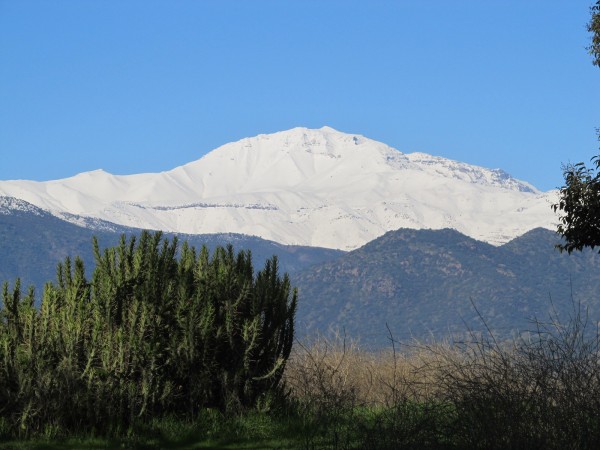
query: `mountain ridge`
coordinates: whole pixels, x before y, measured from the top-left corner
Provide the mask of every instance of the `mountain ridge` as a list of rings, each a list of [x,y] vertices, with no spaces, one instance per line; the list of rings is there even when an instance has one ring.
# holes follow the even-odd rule
[[[342,133],[331,128],[309,129],[300,127],[276,133],[260,135],[226,144],[187,164],[155,174],[113,175],[100,169],[61,180],[38,182],[23,180],[0,181],[0,195],[20,198],[69,221],[85,223],[82,218],[102,220],[124,226],[193,234],[232,232],[255,236],[285,244],[352,250],[393,229],[454,228],[469,236],[499,245],[535,227],[554,228],[556,219],[549,206],[556,198],[556,191],[541,192],[528,183],[517,180],[499,169],[488,169],[422,153],[403,153],[385,144],[357,134]]]

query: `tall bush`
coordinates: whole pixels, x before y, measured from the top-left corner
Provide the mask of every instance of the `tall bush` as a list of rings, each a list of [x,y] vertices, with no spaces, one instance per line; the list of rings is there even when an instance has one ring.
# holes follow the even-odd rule
[[[261,397],[276,392],[293,342],[296,291],[292,290],[287,275],[279,276],[276,256],[267,261],[263,269],[255,274],[249,251],[235,253],[231,246],[218,248],[211,254],[205,246],[199,252],[185,243],[179,248],[177,240],[163,239],[160,233],[143,232],[138,239],[122,237],[119,245],[102,251],[94,239],[96,266],[90,281],[86,278],[83,262],[77,258],[74,263],[68,258],[57,267],[57,282],[46,284],[39,308],[34,307],[34,290],[23,296],[18,279],[12,290],[4,283],[0,316],[0,419],[11,433],[24,435],[40,432],[83,430],[119,433],[136,422],[168,414],[192,418],[204,407],[217,407],[225,411],[253,406]]]

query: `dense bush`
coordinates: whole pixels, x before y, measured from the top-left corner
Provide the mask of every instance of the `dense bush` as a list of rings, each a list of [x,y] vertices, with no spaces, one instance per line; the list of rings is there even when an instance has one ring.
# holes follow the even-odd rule
[[[224,411],[238,410],[254,405],[264,397],[277,393],[284,368],[292,347],[296,294],[291,288],[287,275],[279,276],[276,256],[267,261],[263,269],[255,274],[249,252],[234,253],[232,246],[216,249],[211,256],[205,246],[198,252],[184,243],[179,252],[177,240],[163,240],[161,235],[144,232],[139,239],[122,237],[120,245],[102,252],[94,240],[96,266],[90,282],[86,277],[82,261],[67,259],[58,266],[56,283],[46,284],[39,308],[35,304],[33,288],[23,296],[18,279],[12,290],[4,283],[0,313],[0,432],[22,435],[70,431],[122,432],[135,423],[166,415],[193,418],[203,407],[214,407]]]

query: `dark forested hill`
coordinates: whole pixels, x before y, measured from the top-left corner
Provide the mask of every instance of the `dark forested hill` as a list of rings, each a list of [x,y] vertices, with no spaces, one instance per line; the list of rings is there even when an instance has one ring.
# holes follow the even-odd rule
[[[543,229],[536,229],[500,247],[476,241],[453,230],[414,230],[402,229],[388,233],[357,250],[350,252],[334,261],[312,267],[293,278],[301,291],[298,315],[299,329],[307,333],[337,328],[352,337],[360,337],[363,342],[379,346],[386,344],[387,323],[395,338],[405,340],[415,337],[422,339],[430,336],[441,337],[451,334],[463,335],[470,328],[481,331],[484,327],[473,305],[478,309],[489,325],[502,338],[531,327],[530,319],[535,316],[545,320],[553,307],[565,319],[572,310],[571,291],[574,299],[589,307],[590,321],[598,320],[600,311],[600,256],[590,251],[570,255],[561,253],[553,247],[559,239],[556,233]]]

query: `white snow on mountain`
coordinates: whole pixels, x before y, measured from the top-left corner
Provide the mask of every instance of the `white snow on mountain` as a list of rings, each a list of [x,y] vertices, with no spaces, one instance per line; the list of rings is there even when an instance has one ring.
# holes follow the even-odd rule
[[[42,216],[45,212],[31,204],[22,200],[11,197],[0,196],[0,215],[10,215],[16,212],[24,212],[32,214],[38,216]]]
[[[384,144],[359,135],[343,133],[328,127],[317,129],[295,128],[287,131],[248,138],[221,146],[195,161],[165,172],[118,176],[99,170],[79,174],[70,178],[45,182],[20,180],[0,181],[0,195],[19,198],[72,222],[92,223],[81,218],[99,219],[127,226],[193,234],[231,232],[257,236],[282,243],[324,247],[348,250],[356,248],[390,230],[401,228],[453,228],[474,238],[496,244],[501,244],[535,227],[555,228],[557,218],[549,206],[557,199],[557,191],[541,192],[529,184],[515,179],[500,170],[492,170],[421,153],[405,154]]]

